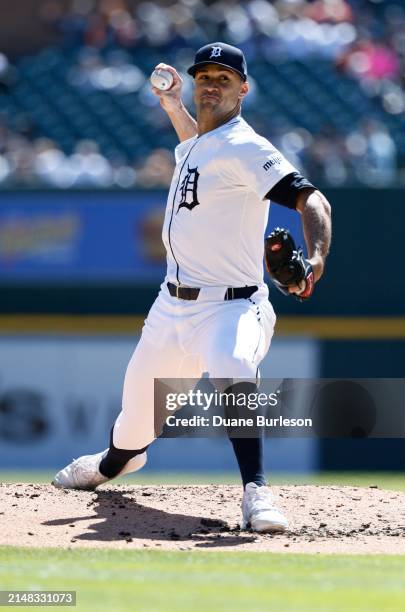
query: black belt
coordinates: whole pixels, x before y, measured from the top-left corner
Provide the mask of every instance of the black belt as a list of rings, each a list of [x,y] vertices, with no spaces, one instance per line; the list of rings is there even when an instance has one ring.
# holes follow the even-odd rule
[[[198,297],[200,292],[200,288],[196,288],[184,287],[176,285],[168,281],[167,285],[170,295],[179,299],[188,300],[196,300]],[[227,288],[224,297],[225,301],[229,300],[247,298],[251,297],[259,288],[256,286],[244,286],[246,287],[232,288]]]

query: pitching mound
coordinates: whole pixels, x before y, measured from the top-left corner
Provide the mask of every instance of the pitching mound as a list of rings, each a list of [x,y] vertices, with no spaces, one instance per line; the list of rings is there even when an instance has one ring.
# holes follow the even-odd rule
[[[230,550],[349,553],[405,553],[405,493],[378,489],[329,486],[289,486],[273,487],[280,507],[290,520],[291,528],[287,534],[263,535],[239,530],[241,488],[237,486],[210,485],[192,486],[107,486],[96,492],[87,492],[59,490],[50,485],[16,484],[0,484],[0,545],[44,547],[75,547],[150,548],[180,550]]]

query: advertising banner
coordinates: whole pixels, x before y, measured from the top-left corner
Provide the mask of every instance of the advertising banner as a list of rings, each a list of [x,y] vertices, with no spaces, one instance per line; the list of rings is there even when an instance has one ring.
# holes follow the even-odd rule
[[[161,237],[161,232],[167,195],[165,191],[151,192],[6,192],[2,194],[2,204],[0,208],[0,282],[111,282],[121,282],[160,283],[164,277],[166,265],[165,252]],[[288,226],[297,238],[301,236],[298,214],[274,205],[270,217],[269,228],[277,225]]]

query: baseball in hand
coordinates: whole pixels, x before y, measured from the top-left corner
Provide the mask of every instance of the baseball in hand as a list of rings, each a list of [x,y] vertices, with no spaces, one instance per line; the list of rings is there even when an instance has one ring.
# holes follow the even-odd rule
[[[170,88],[173,83],[173,77],[172,73],[167,70],[163,69],[158,69],[153,71],[151,75],[150,80],[153,86],[163,91],[170,89]]]

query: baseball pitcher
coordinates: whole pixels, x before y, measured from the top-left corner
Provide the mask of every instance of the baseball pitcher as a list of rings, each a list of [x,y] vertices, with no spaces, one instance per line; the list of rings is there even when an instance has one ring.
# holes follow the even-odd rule
[[[297,211],[301,217],[308,259],[298,252],[287,230],[278,230],[266,240],[266,264],[277,286],[286,293],[308,300],[323,272],[331,238],[330,206],[325,197],[265,138],[256,133],[241,115],[243,100],[250,93],[245,57],[240,49],[218,41],[200,48],[188,72],[194,79],[194,97],[197,119],[191,116],[182,102],[182,79],[173,67],[166,64],[155,66],[161,77],[152,87],[181,140],[175,150],[176,165],[168,195],[162,236],[167,253],[167,274],[143,327],[142,335],[126,371],[121,412],[111,430],[109,449],[96,454],[81,457],[56,474],[53,482],[56,487],[93,489],[117,476],[140,469],[146,463],[146,449],[154,441],[154,378],[200,378],[204,371],[213,379],[256,380],[260,363],[269,349],[276,319],[263,278],[264,235],[271,201]],[[287,519],[276,506],[265,480],[261,438],[231,438],[244,487],[242,503],[243,526],[262,532],[283,531],[288,527]]]

